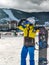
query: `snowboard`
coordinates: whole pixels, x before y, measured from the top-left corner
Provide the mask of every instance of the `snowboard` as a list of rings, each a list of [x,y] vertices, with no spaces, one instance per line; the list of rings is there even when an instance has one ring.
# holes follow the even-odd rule
[[[47,65],[47,53],[48,41],[47,43],[48,39],[48,32],[45,27],[41,27],[40,29],[39,36],[39,60],[38,65]]]

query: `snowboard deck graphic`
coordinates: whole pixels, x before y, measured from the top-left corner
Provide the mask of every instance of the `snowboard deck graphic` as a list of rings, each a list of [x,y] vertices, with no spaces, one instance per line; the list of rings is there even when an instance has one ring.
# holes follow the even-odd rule
[[[40,28],[39,39],[39,61],[38,65],[47,65],[47,50],[48,44],[47,43],[48,39],[47,41],[48,37],[48,31],[44,28]]]

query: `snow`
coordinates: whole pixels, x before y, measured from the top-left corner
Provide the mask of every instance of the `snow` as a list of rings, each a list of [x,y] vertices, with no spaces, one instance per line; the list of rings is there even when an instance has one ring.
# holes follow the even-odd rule
[[[19,37],[20,38],[14,37],[10,38],[8,37],[4,38],[4,37],[0,39],[0,65],[16,65],[16,64],[20,65],[20,55],[22,46],[23,40],[22,42],[23,38]]]
[[[24,41],[24,38],[21,36],[20,37],[1,37],[1,39],[0,39],[0,65],[22,65],[20,64],[21,58],[20,56],[21,56],[21,50],[22,50],[23,44],[24,42],[23,41]],[[35,59],[35,65],[38,65],[38,53],[39,51],[35,50],[35,58],[34,59]],[[27,60],[27,65],[29,65],[29,53],[26,60]],[[38,37],[35,38],[36,42],[38,42]],[[38,46],[36,45],[36,49],[38,49]],[[49,48],[48,48],[48,52],[49,52]],[[49,56],[48,56],[48,60],[49,60]],[[49,65],[48,63],[47,65]],[[49,53],[48,53],[49,54]]]

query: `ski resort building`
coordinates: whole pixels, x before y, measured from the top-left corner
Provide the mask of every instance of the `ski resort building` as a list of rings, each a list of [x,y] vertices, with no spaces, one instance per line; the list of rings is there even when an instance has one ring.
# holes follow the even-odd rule
[[[8,22],[3,24],[2,22],[0,25],[0,31],[4,30],[15,29],[16,29],[17,23],[17,22],[13,20],[14,21],[8,21]]]

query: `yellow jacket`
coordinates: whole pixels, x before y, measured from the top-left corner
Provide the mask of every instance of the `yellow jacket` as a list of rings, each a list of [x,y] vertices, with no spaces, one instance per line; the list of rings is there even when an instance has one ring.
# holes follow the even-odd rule
[[[36,37],[36,33],[40,31],[39,30],[33,31],[33,28],[29,30],[29,37],[34,38]],[[18,28],[24,32],[24,37],[27,37],[27,32],[28,32],[27,28],[23,28],[23,26],[18,26]]]

